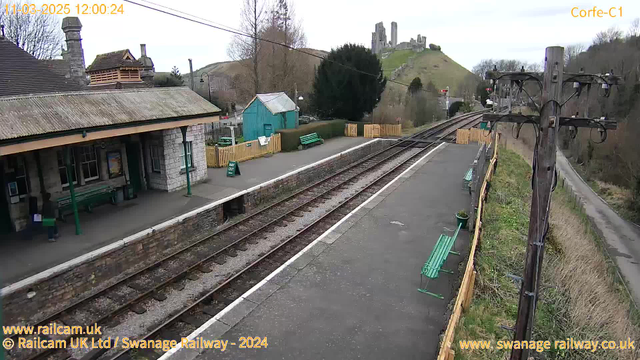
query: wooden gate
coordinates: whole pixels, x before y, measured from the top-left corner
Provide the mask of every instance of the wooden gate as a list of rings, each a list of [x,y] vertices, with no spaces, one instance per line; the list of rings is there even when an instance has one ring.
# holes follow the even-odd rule
[[[355,124],[347,124],[349,123],[345,124],[345,136],[350,137],[357,137],[357,125]]]
[[[367,124],[365,125],[364,126],[364,137],[367,138],[376,138],[381,136],[380,132],[380,125],[376,124]]]

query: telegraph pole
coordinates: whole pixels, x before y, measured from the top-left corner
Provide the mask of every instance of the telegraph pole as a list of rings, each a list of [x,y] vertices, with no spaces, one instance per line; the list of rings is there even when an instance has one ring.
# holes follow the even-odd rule
[[[533,176],[533,192],[532,196],[524,276],[519,298],[518,313],[515,328],[515,341],[522,341],[531,339],[531,335],[537,301],[543,260],[545,236],[549,225],[548,221],[552,189],[554,182],[556,159],[556,142],[558,134],[560,109],[563,81],[563,59],[564,49],[560,47],[547,47],[545,57],[545,64],[541,102],[539,128],[537,144],[538,150],[534,160],[536,165]],[[514,349],[511,354],[510,360],[528,359],[528,349]]]
[[[536,143],[534,152],[532,184],[533,188],[524,273],[521,284],[517,317],[514,329],[514,341],[521,343],[531,340],[541,279],[545,240],[549,225],[549,216],[551,201],[551,195],[555,186],[556,146],[560,126],[570,126],[576,129],[581,128],[597,129],[603,142],[606,138],[607,130],[617,129],[617,123],[604,118],[574,117],[561,117],[561,107],[574,97],[580,97],[583,89],[587,87],[587,96],[592,85],[602,86],[605,98],[611,94],[610,86],[621,84],[620,78],[611,72],[606,74],[586,74],[582,70],[578,73],[564,73],[563,62],[564,49],[560,47],[547,47],[545,55],[545,66],[544,73],[526,72],[523,67],[520,72],[501,73],[495,68],[486,74],[494,84],[494,95],[501,97],[499,81],[510,81],[509,89],[516,85],[522,93],[526,81],[534,81],[542,85],[538,109],[539,115],[524,115],[520,113],[484,114],[482,119],[494,123],[499,122],[516,123],[519,128],[526,123],[532,123],[535,129]],[[528,360],[528,349],[517,349],[513,348],[509,360]],[[565,84],[572,84],[574,91],[564,102],[562,91]],[[534,99],[529,96],[530,101],[534,104]]]

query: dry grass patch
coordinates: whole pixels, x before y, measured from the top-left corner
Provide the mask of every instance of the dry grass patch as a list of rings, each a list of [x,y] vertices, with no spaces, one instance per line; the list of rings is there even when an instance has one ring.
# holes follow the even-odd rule
[[[616,275],[614,267],[607,259],[599,239],[591,229],[585,217],[574,204],[568,193],[559,186],[553,195],[549,232],[546,243],[541,288],[536,317],[533,340],[563,340],[570,337],[576,340],[619,341],[640,339],[637,314],[631,312],[631,303]],[[513,327],[517,312],[519,284],[506,275],[513,274],[522,276],[528,228],[531,168],[517,153],[502,148],[499,157],[499,164],[491,186],[483,221],[483,236],[476,258],[477,277],[473,303],[460,322],[456,332],[456,340],[494,340],[512,340],[513,334],[503,327]],[[534,359],[637,359],[640,352],[628,350],[600,350],[596,351],[552,349],[544,352],[529,352]],[[508,359],[509,350],[461,350],[455,342],[456,359]]]

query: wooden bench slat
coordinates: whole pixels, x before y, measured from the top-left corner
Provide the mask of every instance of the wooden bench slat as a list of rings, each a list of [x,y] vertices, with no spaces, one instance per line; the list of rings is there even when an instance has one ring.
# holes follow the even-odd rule
[[[430,279],[434,279],[438,278],[440,272],[443,271],[453,273],[449,270],[443,270],[442,267],[446,261],[446,260],[454,245],[462,225],[460,223],[452,236],[449,236],[445,234],[441,234],[433,249],[423,267],[421,271],[421,276],[425,276]],[[443,299],[442,295],[431,293],[419,287],[418,291]]]
[[[80,207],[84,206],[90,213],[92,205],[100,203],[109,200],[113,200],[115,190],[112,186],[104,185],[84,190],[82,189],[75,194],[76,202],[77,206]],[[72,208],[71,196],[70,195],[62,197],[55,200],[58,206],[59,217],[64,220],[64,214]]]

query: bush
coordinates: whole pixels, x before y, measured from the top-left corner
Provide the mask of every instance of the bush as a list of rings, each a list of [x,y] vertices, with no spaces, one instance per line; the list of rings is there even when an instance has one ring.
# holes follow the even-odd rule
[[[282,151],[296,151],[300,142],[300,137],[315,132],[323,139],[328,139],[330,138],[344,135],[345,120],[332,120],[330,121],[321,121],[299,126],[297,129],[282,129],[277,131],[277,133],[281,134],[281,143]]]
[[[441,46],[433,44],[432,42],[430,45],[429,43],[429,49],[436,51],[441,51]]]

